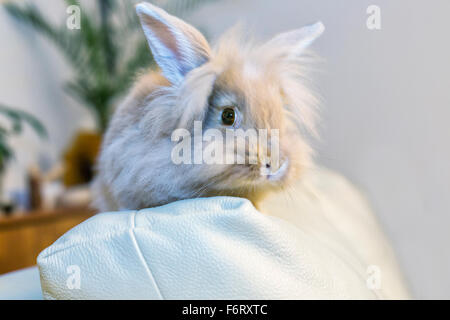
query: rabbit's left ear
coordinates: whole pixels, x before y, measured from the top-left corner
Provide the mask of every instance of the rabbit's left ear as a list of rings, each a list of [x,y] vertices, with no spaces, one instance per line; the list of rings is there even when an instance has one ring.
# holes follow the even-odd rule
[[[210,53],[210,48],[207,41],[197,29],[178,18],[169,14],[163,10],[149,3],[143,2],[136,5],[136,11],[139,17],[146,37],[155,60],[161,69],[164,75],[171,83],[176,85],[180,83],[188,72],[204,63],[209,59]]]
[[[310,45],[322,34],[325,28],[321,21],[301,28],[283,33],[276,36],[267,43],[268,45],[276,47],[283,47],[289,49],[289,54],[296,55],[300,54]]]

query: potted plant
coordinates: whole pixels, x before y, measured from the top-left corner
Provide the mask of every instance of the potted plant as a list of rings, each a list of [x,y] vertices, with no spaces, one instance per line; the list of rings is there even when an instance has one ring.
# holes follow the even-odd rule
[[[64,157],[67,162],[64,181],[69,185],[83,183],[93,175],[85,168],[92,168],[94,159],[96,151],[100,144],[100,138],[106,129],[113,109],[118,99],[124,95],[131,84],[138,71],[155,65],[145,38],[141,30],[139,21],[134,10],[134,1],[102,0],[96,0],[97,10],[88,10],[76,0],[64,0],[68,7],[74,5],[80,7],[80,30],[67,28],[65,21],[58,25],[54,25],[45,18],[36,6],[31,3],[20,5],[12,3],[5,4],[6,11],[16,19],[33,27],[35,31],[44,35],[58,48],[74,71],[74,77],[65,83],[64,88],[70,95],[81,101],[83,105],[91,111],[94,116],[96,124],[96,132],[79,132],[68,149]],[[168,11],[181,16],[206,0],[166,0],[163,5],[159,0],[158,5],[163,7]],[[78,163],[82,163],[84,168],[78,167]],[[84,154],[84,150],[88,150],[88,154]]]

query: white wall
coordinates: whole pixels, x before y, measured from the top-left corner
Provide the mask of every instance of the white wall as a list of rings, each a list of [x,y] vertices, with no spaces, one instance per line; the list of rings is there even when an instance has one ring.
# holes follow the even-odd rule
[[[322,141],[318,146],[320,162],[343,173],[364,190],[374,206],[387,233],[392,240],[415,296],[419,298],[450,298],[450,153],[450,45],[448,33],[450,29],[450,0],[423,1],[399,0],[395,1],[381,0],[370,1],[358,0],[337,1],[331,0],[231,0],[208,6],[195,14],[194,20],[207,27],[211,34],[218,34],[236,21],[244,21],[263,38],[284,30],[292,29],[313,21],[322,20],[326,27],[325,35],[315,43],[316,52],[326,60],[318,77],[318,84],[324,100],[323,110]],[[366,25],[366,9],[373,3],[381,8],[382,30],[369,31]]]
[[[322,66],[323,72],[317,75],[317,83],[324,100],[323,111],[322,142],[318,144],[320,162],[343,173],[362,188],[368,195],[394,245],[415,296],[419,298],[450,298],[450,167],[450,130],[448,124],[450,117],[450,44],[448,40],[450,4],[449,0],[435,0],[431,2],[416,0],[378,1],[352,0],[342,1],[322,0],[223,0],[208,5],[197,11],[190,19],[213,35],[217,35],[239,20],[247,23],[260,37],[268,37],[277,32],[295,28],[317,20],[322,20],[327,28],[325,34],[315,45],[315,50],[327,61]],[[61,92],[61,80],[68,78],[68,70],[50,45],[15,25],[0,9],[0,38],[3,44],[0,53],[0,102],[23,107],[44,119],[52,137],[47,147],[56,156],[80,122],[89,125],[90,119],[81,107]],[[382,30],[371,31],[366,28],[366,9],[370,3],[381,7]],[[27,141],[26,147],[20,145],[19,158],[34,156],[43,144],[28,136],[20,141]],[[53,0],[50,8],[55,18],[66,13],[52,4],[61,2]],[[39,0],[39,4],[51,2]]]

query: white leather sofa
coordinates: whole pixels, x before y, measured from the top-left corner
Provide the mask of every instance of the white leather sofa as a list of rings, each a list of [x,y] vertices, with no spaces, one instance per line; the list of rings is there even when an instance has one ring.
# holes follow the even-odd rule
[[[143,210],[100,214],[74,228],[41,253],[38,259],[43,295],[45,299],[405,299],[409,297],[393,253],[367,203],[357,190],[340,176],[325,169],[314,169],[287,194],[274,195],[263,203],[260,214],[246,199],[222,197],[186,200],[155,208]],[[0,278],[0,298],[39,298],[36,268],[21,274],[12,274]],[[19,282],[35,283],[31,287],[17,286]],[[5,282],[10,291],[5,293]]]
[[[27,300],[42,300],[42,293],[40,283],[39,275],[39,271],[36,266],[8,273],[0,276],[0,300],[14,300],[18,299]]]

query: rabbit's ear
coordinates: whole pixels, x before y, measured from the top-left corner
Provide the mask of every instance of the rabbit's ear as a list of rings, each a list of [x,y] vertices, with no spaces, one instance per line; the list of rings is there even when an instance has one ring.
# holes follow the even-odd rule
[[[139,17],[146,37],[155,60],[161,69],[164,75],[172,84],[176,85],[180,83],[188,72],[204,63],[209,59],[210,53],[210,48],[207,41],[199,31],[190,25],[159,8],[148,3],[143,2],[136,5],[136,11]]]
[[[302,53],[308,46],[322,34],[325,28],[321,21],[316,23],[294,30],[279,34],[272,39],[266,44],[276,47],[283,47],[288,49],[290,54],[294,55],[298,55]]]

